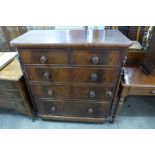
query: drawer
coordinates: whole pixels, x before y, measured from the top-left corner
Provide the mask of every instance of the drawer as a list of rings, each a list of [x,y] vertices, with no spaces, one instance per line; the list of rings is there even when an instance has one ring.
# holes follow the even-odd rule
[[[108,101],[110,101],[112,99],[113,93],[113,88],[111,87],[100,87],[86,86],[82,85],[84,86],[76,86],[72,87],[72,99],[79,99],[94,100],[99,100],[103,102]]]
[[[119,71],[115,68],[106,68],[102,69],[98,68],[94,69],[90,68],[77,68],[72,70],[72,82],[77,83],[90,83],[101,84],[112,85],[114,84],[116,79],[118,75],[117,71]]]
[[[37,81],[52,82],[71,82],[72,78],[71,77],[71,69],[69,68],[53,68],[41,67],[27,66],[26,68],[28,76],[28,80],[31,81]]]
[[[31,117],[31,113],[26,109],[15,109],[15,111],[19,112],[25,115],[30,115]]]
[[[72,89],[71,91],[71,86],[63,85],[46,85],[34,84],[30,84],[30,87],[32,91],[32,93],[35,99],[46,98],[55,99],[53,98],[58,99],[70,99],[71,97]]]
[[[26,107],[24,103],[22,102],[24,101],[16,101],[8,100],[0,99],[0,108],[14,109],[26,109]]]
[[[98,100],[107,101],[111,99],[113,95],[113,88],[111,87],[100,87],[84,86],[86,85],[80,86],[76,86],[58,85],[44,85],[34,84],[30,84],[31,89],[34,97],[35,97],[35,99],[45,98],[54,99],[75,99],[80,100],[78,99],[94,100]]]
[[[128,94],[131,95],[155,95],[155,88],[153,88],[147,87],[149,88],[136,87],[137,88],[132,87],[132,89],[131,87]]]
[[[19,91],[17,91],[11,90],[13,91],[9,90],[0,90],[0,98],[9,99],[21,99],[21,95],[20,95]]]
[[[99,117],[108,116],[109,110],[109,105],[108,103],[100,102],[95,102],[97,103],[92,102],[74,101],[70,102],[60,101],[52,101],[46,100],[40,101],[42,100],[36,100],[37,108],[38,106],[38,111],[39,115],[45,115],[62,116],[68,116],[85,117]]]
[[[22,102],[24,101],[17,101],[15,102],[11,102],[12,106],[13,104],[14,109],[27,109],[24,103]]]
[[[34,67],[30,66],[32,67],[27,67],[28,79],[30,81],[38,81],[53,82],[64,83],[62,82],[85,83],[94,83],[105,84],[110,85],[115,83],[115,79],[117,78],[118,74],[118,69],[114,68],[95,69],[87,68],[48,68],[38,67]]]
[[[20,57],[21,57],[24,64],[47,64],[56,65],[54,64],[60,65],[58,64],[67,65],[68,63],[68,51],[65,49],[24,49],[20,50]]]
[[[0,89],[18,89],[18,83],[16,81],[12,81],[0,80]]]
[[[73,50],[72,53],[72,65],[119,65],[120,61],[120,51],[118,50],[112,50],[114,51],[110,50]]]

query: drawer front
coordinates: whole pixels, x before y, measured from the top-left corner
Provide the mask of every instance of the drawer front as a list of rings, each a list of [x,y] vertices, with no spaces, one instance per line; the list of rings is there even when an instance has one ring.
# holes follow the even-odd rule
[[[0,98],[11,99],[21,99],[21,95],[20,95],[19,91],[15,91],[5,90],[0,90]]]
[[[114,51],[106,50],[73,50],[72,53],[72,65],[119,65],[120,61],[120,54],[119,50]]]
[[[30,84],[30,85],[32,92],[33,95],[35,99],[43,98],[58,99],[70,99],[71,97],[71,86],[63,85],[44,85],[34,84]]]
[[[11,102],[12,106],[13,104],[14,109],[27,109],[24,103],[22,102],[24,101],[18,102],[20,101],[16,102],[18,101],[14,102]]]
[[[0,80],[0,89],[18,89],[18,85],[16,81],[12,81]]]
[[[56,82],[64,82],[83,83],[92,83],[114,84],[116,78],[118,74],[118,70],[114,68],[101,69],[97,69],[79,68],[51,68],[27,67],[27,69],[28,77],[29,81],[37,81]]]
[[[38,106],[38,111],[40,115],[45,115],[62,116],[69,116],[86,117],[99,117],[108,116],[109,110],[109,104],[107,103],[99,103],[101,102],[96,103],[77,101],[68,102],[62,101],[51,101],[43,100],[45,101],[37,100],[36,99],[37,108]]]
[[[113,88],[111,87],[101,87],[83,86],[76,86],[58,85],[42,85],[30,84],[31,89],[34,97],[35,97],[35,99],[43,98],[56,99],[79,99],[94,100],[98,100],[107,101],[111,99],[113,95]]]
[[[103,102],[103,101],[105,102],[106,101],[110,101],[113,95],[113,88],[111,87],[100,87],[84,86],[74,86],[76,87],[72,87],[72,98],[75,99],[79,99],[94,100],[99,100]]]
[[[26,109],[26,107],[24,103],[22,102],[24,101],[16,101],[8,100],[0,99],[0,107],[2,108],[15,109]]]
[[[115,80],[117,76],[117,69],[113,68],[96,69],[84,68],[79,68],[77,69],[73,69],[72,73],[73,79],[72,77],[72,82],[79,83],[89,83],[102,84],[113,85],[115,82]]]
[[[24,64],[51,64],[55,65],[55,64],[59,65],[60,64],[67,65],[68,63],[68,51],[64,49],[22,49],[24,50],[20,50],[20,55],[22,59]]]
[[[53,82],[70,82],[71,80],[71,72],[69,71],[72,71],[68,68],[50,68],[36,67],[38,68],[34,67],[30,66],[32,67],[26,67],[27,73],[28,73],[28,77],[29,81],[38,81]]]
[[[150,87],[146,88],[140,88],[142,87],[137,88],[139,87],[133,88],[135,87],[131,88],[130,89],[128,94],[131,95],[155,95],[155,88],[148,88]]]

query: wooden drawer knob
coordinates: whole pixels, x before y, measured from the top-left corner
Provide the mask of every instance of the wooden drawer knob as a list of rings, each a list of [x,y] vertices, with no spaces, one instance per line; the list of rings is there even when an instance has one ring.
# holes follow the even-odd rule
[[[92,59],[92,63],[94,64],[98,64],[99,62],[99,57],[95,56],[93,56]]]
[[[45,72],[43,75],[43,77],[45,80],[49,80],[51,77],[51,76],[49,72]]]
[[[95,91],[90,91],[89,94],[91,98],[94,98],[96,94],[95,95]]]
[[[152,90],[151,93],[154,94],[155,94],[155,90]]]
[[[112,96],[112,92],[110,91],[106,91],[106,96],[111,97]]]
[[[88,110],[88,114],[93,114],[94,112],[92,108],[89,108]]]
[[[53,96],[53,89],[49,89],[48,92],[48,96]]]
[[[52,113],[56,112],[56,107],[54,106],[51,107],[51,111]]]
[[[46,63],[47,61],[47,57],[45,56],[41,56],[40,61],[42,64]]]
[[[97,74],[93,73],[95,74],[91,74],[91,79],[92,81],[96,81],[97,79]]]

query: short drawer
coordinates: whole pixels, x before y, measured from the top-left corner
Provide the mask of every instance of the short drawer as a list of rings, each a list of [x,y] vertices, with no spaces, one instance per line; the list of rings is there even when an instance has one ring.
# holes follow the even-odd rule
[[[53,82],[64,83],[62,82],[75,83],[95,83],[111,85],[115,83],[115,79],[117,79],[118,73],[118,69],[114,68],[94,69],[88,68],[48,68],[38,67],[34,67],[30,66],[32,67],[27,67],[28,79],[30,81],[38,81]]]
[[[131,88],[130,89],[128,95],[155,95],[155,88],[154,88],[146,87],[148,88],[136,87],[135,88],[133,87]]]
[[[8,100],[0,99],[0,108],[14,109],[26,109],[26,107],[23,101],[16,101]]]
[[[60,65],[58,64],[67,65],[68,63],[68,51],[65,49],[24,49],[20,50],[20,57],[21,57],[24,64],[44,64],[46,65],[51,64],[56,65],[54,64]]]
[[[35,97],[35,99],[47,98],[52,99],[75,99],[80,100],[78,99],[91,100],[97,100],[108,101],[112,98],[113,94],[113,88],[111,87],[100,87],[84,86],[86,85],[81,86],[77,86],[59,85],[44,85],[34,84],[30,84],[31,89],[34,97]]]
[[[0,90],[0,98],[9,99],[21,99],[21,96],[19,91],[9,90]]]
[[[97,66],[102,65],[119,65],[120,61],[120,51],[118,50],[73,50],[72,53],[72,65],[99,65]]]
[[[86,117],[99,117],[108,116],[109,110],[109,104],[107,103],[101,102],[103,103],[98,102],[98,103],[91,102],[75,101],[68,102],[62,101],[52,101],[46,100],[40,101],[42,100],[36,100],[37,108],[38,106],[38,111],[39,115],[45,115],[62,116],[69,116]]]
[[[18,89],[18,83],[15,81],[14,81],[0,80],[0,89]]]

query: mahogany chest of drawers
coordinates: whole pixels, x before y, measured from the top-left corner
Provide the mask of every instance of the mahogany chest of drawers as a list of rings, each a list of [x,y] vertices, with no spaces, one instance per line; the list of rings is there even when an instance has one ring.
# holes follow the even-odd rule
[[[14,110],[22,113],[33,117],[32,107],[31,105],[31,101],[28,94],[28,89],[27,91],[26,86],[22,71],[20,65],[20,64],[16,57],[15,59],[4,68],[0,71],[0,108],[12,109]]]
[[[102,122],[109,119],[112,120],[114,116],[116,107],[115,99],[117,94],[118,85],[120,81],[121,70],[126,61],[127,49],[132,44],[130,40],[117,30],[108,30],[104,31],[94,30],[67,30],[60,31],[62,30],[33,30],[11,41],[11,45],[17,48],[19,54],[27,85],[31,94],[31,98],[36,108],[37,113],[42,119],[61,120],[81,121],[98,122]]]

